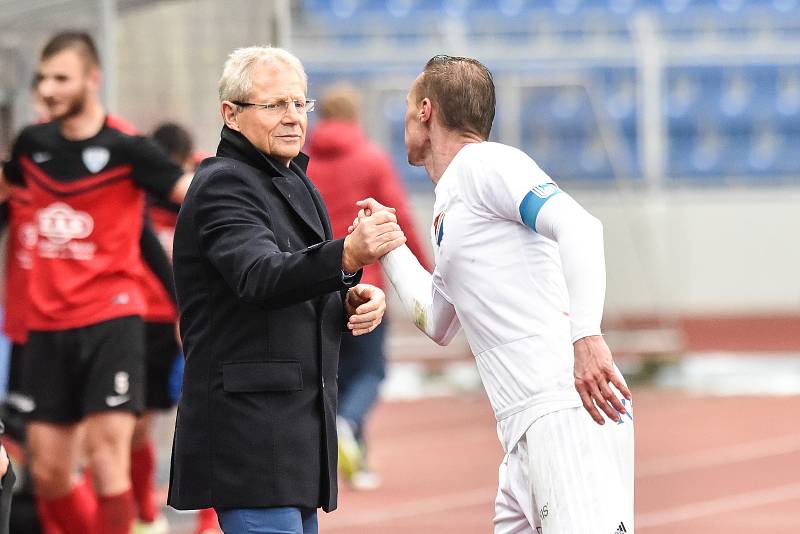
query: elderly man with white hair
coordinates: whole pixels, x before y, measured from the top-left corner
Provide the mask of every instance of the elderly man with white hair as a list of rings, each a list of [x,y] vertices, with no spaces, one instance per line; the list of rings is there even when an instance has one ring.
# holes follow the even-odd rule
[[[326,209],[315,186],[305,174],[307,159],[300,151],[305,139],[308,115],[315,103],[306,97],[307,79],[299,59],[284,50],[264,46],[235,50],[228,59],[219,85],[223,128],[216,157],[205,160],[198,170],[180,212],[174,237],[174,270],[186,364],[173,448],[169,504],[178,509],[216,508],[224,533],[317,533],[316,509],[334,510],[337,496],[336,382],[340,336],[369,333],[381,322],[386,298],[379,288],[359,283],[361,268],[406,242],[392,212],[381,212],[364,221],[353,234],[334,241]]]

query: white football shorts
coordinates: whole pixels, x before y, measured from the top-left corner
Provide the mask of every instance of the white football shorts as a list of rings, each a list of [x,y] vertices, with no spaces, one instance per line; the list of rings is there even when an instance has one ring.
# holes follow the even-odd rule
[[[607,419],[604,425],[596,424],[582,406],[550,413],[534,421],[520,441],[505,457],[499,469],[499,486],[495,504],[494,534],[634,534],[634,445],[633,412],[631,405],[626,403],[627,413],[619,424]]]

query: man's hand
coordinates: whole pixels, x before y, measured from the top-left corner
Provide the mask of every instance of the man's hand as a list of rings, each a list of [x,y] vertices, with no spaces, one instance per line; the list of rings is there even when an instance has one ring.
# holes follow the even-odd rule
[[[348,290],[345,302],[345,311],[348,318],[348,327],[355,336],[368,333],[375,329],[381,322],[386,308],[385,295],[381,289],[368,284],[358,284]]]
[[[357,201],[356,204],[359,209],[358,214],[354,220],[352,225],[348,228],[348,234],[353,232],[358,225],[360,220],[373,214],[382,211],[387,211],[393,214],[396,213],[396,209],[391,207],[385,206],[381,204],[373,198],[370,197],[366,199]]]
[[[391,212],[385,210],[360,219],[360,225],[345,237],[344,248],[342,258],[342,268],[348,272],[355,272],[366,265],[373,263],[390,251],[406,243],[406,237],[397,223],[396,216]]]
[[[611,352],[601,335],[583,337],[574,343],[574,368],[575,386],[581,398],[584,407],[598,424],[602,425],[605,421],[598,408],[617,423],[626,412],[625,407],[609,386],[609,383],[613,384],[627,400],[631,401],[631,393],[618,374],[615,369]]]
[[[4,476],[8,469],[9,463],[9,459],[6,451],[3,445],[0,445],[0,478]]]

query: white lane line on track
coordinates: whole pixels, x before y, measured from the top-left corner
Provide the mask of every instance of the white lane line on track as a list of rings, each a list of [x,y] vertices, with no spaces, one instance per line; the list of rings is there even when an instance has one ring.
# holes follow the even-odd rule
[[[793,435],[784,437],[757,441],[719,448],[657,460],[648,461],[636,466],[636,478],[669,474],[696,469],[707,468],[791,453],[800,451],[800,435]]]
[[[469,506],[484,504],[493,506],[493,498],[496,491],[495,487],[485,487],[468,491],[423,499],[375,509],[365,512],[359,513],[358,516],[338,521],[332,520],[330,524],[325,526],[325,531],[347,530],[352,527],[384,522],[457,509]],[[491,517],[487,517],[488,522]]]
[[[734,495],[672,508],[660,511],[641,514],[636,515],[636,528],[643,528],[667,525],[728,512],[741,510],[770,504],[800,499],[800,482],[787,485]]]

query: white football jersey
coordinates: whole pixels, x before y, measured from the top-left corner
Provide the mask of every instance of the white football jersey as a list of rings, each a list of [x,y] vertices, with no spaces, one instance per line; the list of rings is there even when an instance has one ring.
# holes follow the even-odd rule
[[[476,360],[480,375],[498,422],[498,434],[506,450],[510,450],[533,421],[549,412],[582,405],[574,385],[569,299],[557,243],[537,233],[524,223],[520,211],[521,202],[532,192],[543,200],[559,192],[558,188],[530,157],[518,149],[498,143],[482,142],[463,146],[437,183],[431,236],[435,257],[434,286],[453,306]]]

